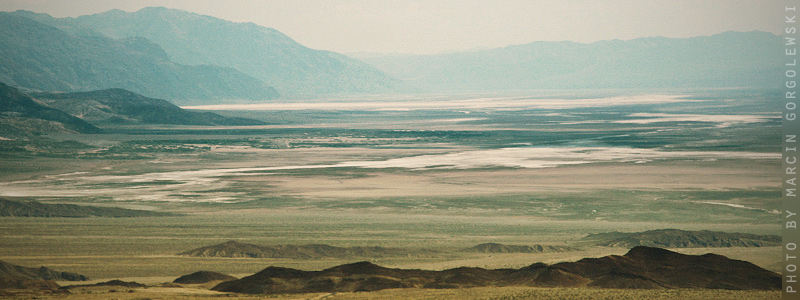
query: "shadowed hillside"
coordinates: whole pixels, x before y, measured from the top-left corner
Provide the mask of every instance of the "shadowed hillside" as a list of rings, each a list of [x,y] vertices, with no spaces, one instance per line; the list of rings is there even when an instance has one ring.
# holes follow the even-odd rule
[[[646,247],[635,247],[622,257],[616,255],[548,265],[539,263],[520,269],[504,269],[460,268],[438,271],[391,269],[365,262],[343,265],[319,271],[306,271],[276,267],[269,267],[258,273],[238,280],[223,282],[212,289],[217,291],[259,294],[372,291],[395,288],[458,288],[488,286],[514,286],[569,287],[590,286],[606,288],[633,288],[640,289],[685,288],[745,290],[776,290],[781,288],[780,275],[763,269],[750,263],[712,254],[700,255],[685,255],[663,249]]]
[[[0,135],[9,136],[25,136],[33,134],[62,133],[100,133],[102,130],[77,117],[47,106],[35,100],[28,95],[15,88],[9,86],[0,82]]]
[[[675,229],[662,229],[642,232],[630,233],[613,232],[588,235],[585,239],[595,241],[596,245],[612,247],[624,247],[629,248],[637,246],[642,246],[672,248],[724,247],[760,247],[779,246],[781,241],[781,237],[773,235],[760,235],[740,233],[730,233],[704,230],[702,231],[687,231]]]

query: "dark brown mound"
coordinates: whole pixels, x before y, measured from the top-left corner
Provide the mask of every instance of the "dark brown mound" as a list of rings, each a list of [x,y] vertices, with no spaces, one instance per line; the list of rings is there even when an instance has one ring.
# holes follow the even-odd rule
[[[116,286],[133,288],[146,287],[146,285],[140,283],[134,282],[129,282],[118,280],[110,280],[112,281],[103,282],[92,285],[95,286]]]
[[[525,246],[521,245],[508,245],[496,243],[484,243],[462,250],[465,252],[490,253],[558,253],[563,252],[576,251],[577,249],[572,247],[564,246],[540,245]]]
[[[412,270],[387,268],[365,262],[344,265],[320,271],[306,271],[276,267],[269,267],[254,275],[222,283],[212,289],[218,291],[258,294],[373,291],[382,289],[416,287],[433,288],[452,288],[517,285],[550,287],[557,286],[565,287],[590,286],[609,288],[633,288],[640,289],[673,288],[738,289],[776,290],[781,288],[781,276],[747,262],[729,259],[723,256],[709,254],[697,256],[681,254],[658,248],[636,247],[623,256],[608,256],[600,258],[588,258],[575,262],[561,263],[550,266],[540,263],[519,269],[505,269],[459,268],[441,271]]]
[[[639,276],[650,280],[665,287],[680,288],[735,289],[748,290],[772,290],[781,288],[781,282],[779,274],[766,270],[746,261],[735,260],[719,255],[712,254],[698,255],[686,255],[663,249],[640,246],[632,249],[623,256],[612,255],[600,258],[591,258],[583,259],[577,262],[560,263],[553,266],[595,280],[605,276],[616,274],[626,274]]]
[[[596,245],[612,247],[624,247],[629,248],[640,246],[671,248],[721,247],[760,247],[779,246],[781,241],[781,237],[773,235],[760,235],[740,233],[730,233],[714,231],[687,231],[675,229],[661,229],[641,232],[631,233],[612,232],[588,235],[585,239],[595,240]]]
[[[228,275],[220,273],[208,271],[199,271],[194,273],[182,276],[173,281],[173,283],[188,284],[199,284],[206,283],[214,281],[227,281],[239,279],[238,278]]]
[[[146,287],[146,285],[140,283],[134,282],[129,282],[118,280],[113,280],[94,284],[84,285],[72,285],[63,287],[67,289],[71,288],[88,287],[96,287],[107,286],[111,287],[115,286],[120,287],[137,288]]]

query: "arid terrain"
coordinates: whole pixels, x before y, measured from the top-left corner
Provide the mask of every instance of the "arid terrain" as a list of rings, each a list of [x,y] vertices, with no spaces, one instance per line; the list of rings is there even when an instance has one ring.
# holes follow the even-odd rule
[[[52,135],[23,149],[14,147],[15,139],[4,140],[0,196],[8,201],[65,204],[169,213],[153,216],[27,217],[17,212],[0,218],[0,259],[20,266],[49,268],[86,275],[92,284],[116,279],[144,284],[148,287],[80,287],[65,294],[8,290],[17,300],[36,296],[48,299],[202,299],[222,296],[241,299],[265,297],[209,291],[210,286],[172,285],[174,279],[198,271],[212,271],[243,278],[271,266],[311,271],[365,260],[389,268],[438,271],[462,267],[519,269],[537,263],[554,264],[628,253],[632,245],[621,242],[600,244],[589,235],[673,229],[773,236],[779,234],[779,214],[777,131],[779,124],[766,100],[770,95],[732,93],[717,98],[687,97],[682,94],[557,101],[532,98],[518,102],[513,98],[468,98],[419,102],[399,107],[397,102],[344,102],[329,104],[278,104],[248,111],[220,110],[219,115],[257,119],[268,125],[236,126],[198,126],[104,125],[105,133]],[[778,291],[735,291],[727,289],[678,289],[655,290],[582,287],[523,287],[516,285],[451,289],[399,289],[377,291],[268,295],[276,299],[567,299],[775,299]],[[679,253],[697,255],[711,253],[749,262],[774,273],[780,270],[780,247],[766,239],[754,242],[744,234],[726,243],[673,243],[663,247]],[[260,246],[262,254],[232,256],[179,254],[228,241]],[[496,250],[466,251],[483,243]],[[667,237],[652,237],[644,243],[663,243]],[[336,250],[346,254],[321,255]],[[58,282],[62,286],[84,283]]]
[[[781,273],[786,271],[781,224],[790,212],[781,196],[782,178],[782,150],[793,106],[794,9],[747,0],[728,6],[701,0],[690,4],[663,1],[631,6],[609,1],[353,1],[152,1],[0,0],[0,299],[26,300],[281,299],[442,299],[446,300],[597,299],[776,299],[781,296]]]

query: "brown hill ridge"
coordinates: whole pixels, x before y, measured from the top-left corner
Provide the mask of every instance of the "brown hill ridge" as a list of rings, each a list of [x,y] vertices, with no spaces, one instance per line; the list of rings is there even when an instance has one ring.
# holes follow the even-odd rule
[[[306,271],[277,267],[269,267],[258,273],[241,279],[221,283],[212,289],[217,291],[257,294],[372,291],[394,288],[457,288],[487,286],[515,286],[568,287],[590,286],[605,288],[627,288],[648,289],[683,288],[753,290],[777,290],[781,288],[781,279],[779,274],[763,269],[748,262],[729,259],[723,256],[713,254],[699,255],[686,255],[658,248],[640,246],[632,249],[622,257],[616,255],[548,265],[539,263],[519,269],[504,269],[460,268],[438,271],[416,270],[386,268],[367,262],[354,263],[318,271]]]
[[[433,252],[429,250],[409,250],[397,248],[371,247],[339,247],[322,244],[296,245],[287,245],[265,246],[252,244],[242,243],[235,241],[229,241],[220,244],[203,247],[180,253],[177,255],[200,257],[271,258],[313,259],[322,258],[347,258],[364,257],[375,258],[395,256],[418,255],[424,255]]]
[[[611,247],[622,247],[629,248],[640,246],[671,248],[723,247],[760,247],[779,246],[781,241],[781,237],[773,235],[760,235],[740,233],[730,233],[714,231],[689,231],[674,229],[661,229],[632,233],[612,232],[588,235],[585,239],[595,240],[595,245]]]
[[[85,276],[73,273],[55,271],[45,267],[33,268],[16,265],[2,261],[0,261],[0,289],[46,289],[50,290],[60,288],[54,281],[56,280],[77,281],[84,281],[88,279]]]
[[[465,252],[490,253],[557,253],[574,251],[578,250],[576,248],[565,246],[541,245],[538,244],[530,246],[524,245],[508,245],[496,243],[484,243],[462,250]]]

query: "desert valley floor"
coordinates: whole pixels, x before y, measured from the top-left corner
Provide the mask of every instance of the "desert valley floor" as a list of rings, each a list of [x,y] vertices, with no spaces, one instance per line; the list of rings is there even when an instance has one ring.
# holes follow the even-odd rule
[[[211,284],[185,285],[171,283],[178,277],[199,271],[212,271],[243,278],[272,266],[312,271],[363,261],[389,268],[439,271],[462,267],[517,269],[541,262],[549,265],[627,253],[635,245],[658,246],[683,254],[699,255],[710,253],[745,261],[772,272],[780,272],[780,246],[771,239],[780,234],[779,127],[771,94],[749,91],[673,93],[593,97],[584,95],[491,96],[477,95],[418,99],[369,101],[357,99],[253,106],[203,107],[224,115],[256,119],[267,124],[254,126],[103,125],[104,133],[51,135],[33,142],[3,137],[0,179],[0,198],[14,203],[66,204],[165,213],[151,216],[30,217],[18,214],[0,217],[0,260],[16,265],[85,274],[89,282],[58,282],[61,286],[106,282],[113,279],[142,283],[148,287],[74,287],[67,293],[10,292],[12,298],[41,297],[49,299],[188,299],[216,297],[298,299],[693,299],[777,298],[780,291],[717,289],[623,289],[505,286],[446,289],[396,289],[362,292],[256,295],[210,291]],[[290,255],[179,255],[193,249],[230,242],[269,247],[322,245],[341,250],[368,246],[391,250],[380,255],[357,253]],[[473,250],[481,244],[497,244],[495,248]],[[725,243],[709,242],[724,233]],[[679,229],[664,236],[664,229]]]

